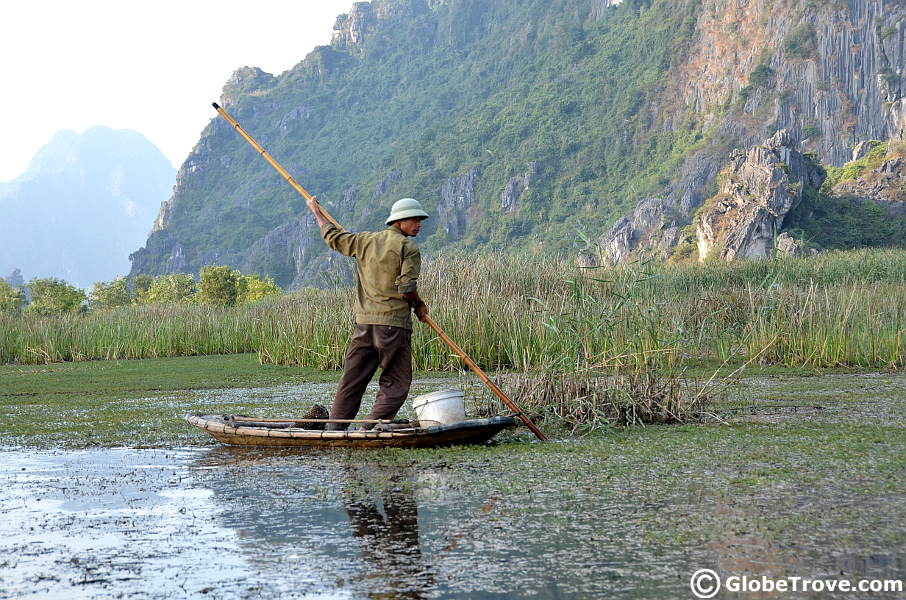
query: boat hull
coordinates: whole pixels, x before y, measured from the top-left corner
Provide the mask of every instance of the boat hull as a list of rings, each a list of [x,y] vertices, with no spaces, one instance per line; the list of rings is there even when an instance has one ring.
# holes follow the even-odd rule
[[[187,422],[209,434],[222,443],[233,445],[252,446],[315,447],[329,448],[334,447],[378,448],[394,447],[399,448],[418,448],[485,443],[504,428],[516,425],[515,418],[508,416],[498,416],[487,419],[474,419],[455,424],[390,431],[319,431],[289,427],[283,428],[248,426],[231,426],[222,415],[186,415]]]

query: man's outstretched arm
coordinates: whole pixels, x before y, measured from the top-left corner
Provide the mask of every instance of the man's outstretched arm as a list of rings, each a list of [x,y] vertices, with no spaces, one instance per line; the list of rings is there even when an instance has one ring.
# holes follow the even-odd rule
[[[312,213],[320,229],[321,235],[328,247],[347,256],[355,256],[355,234],[338,229],[335,225],[326,219],[320,209],[317,200],[314,199],[307,201],[307,206]]]
[[[307,201],[307,206],[314,216],[318,226],[320,227],[328,222],[323,216],[320,209],[319,205],[316,199],[312,198],[312,199]]]

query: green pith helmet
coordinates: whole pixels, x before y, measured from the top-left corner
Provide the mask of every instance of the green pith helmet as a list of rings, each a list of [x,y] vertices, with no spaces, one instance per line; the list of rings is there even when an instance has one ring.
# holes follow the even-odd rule
[[[392,205],[390,215],[386,221],[387,225],[399,220],[415,217],[420,217],[425,219],[429,217],[417,200],[410,198],[404,198],[397,201]]]

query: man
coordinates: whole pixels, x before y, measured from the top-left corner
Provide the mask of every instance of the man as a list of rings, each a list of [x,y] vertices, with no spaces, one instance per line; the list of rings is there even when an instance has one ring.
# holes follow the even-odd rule
[[[344,369],[330,414],[330,419],[354,419],[358,412],[365,389],[378,367],[382,368],[376,401],[367,419],[392,419],[405,401],[411,384],[411,310],[424,322],[429,310],[418,294],[417,285],[421,265],[420,252],[411,238],[418,234],[422,221],[428,217],[419,202],[409,197],[393,203],[385,231],[350,233],[338,229],[323,217],[316,200],[309,201],[308,206],[319,225],[322,237],[330,248],[356,259],[357,288],[356,297],[356,326],[344,362]],[[329,423],[328,430],[345,430],[347,424]]]

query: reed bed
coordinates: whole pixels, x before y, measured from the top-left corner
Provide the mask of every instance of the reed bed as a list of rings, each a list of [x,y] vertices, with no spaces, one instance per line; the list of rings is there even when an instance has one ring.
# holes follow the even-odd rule
[[[615,268],[579,268],[566,261],[525,256],[450,256],[425,262],[420,287],[435,321],[485,369],[577,371],[592,369],[676,369],[692,359],[833,367],[903,368],[906,320],[906,250],[863,250],[825,254],[817,257],[695,265],[667,265],[638,262]],[[340,368],[353,323],[352,290],[340,287],[324,290],[310,289],[235,308],[186,305],[139,306],[67,316],[0,315],[0,362],[44,363],[56,361],[257,352],[262,362],[328,369]],[[420,370],[455,370],[461,361],[425,327],[416,324],[413,339],[414,365]]]
[[[588,373],[565,372],[547,370],[539,372],[507,373],[498,377],[513,401],[533,419],[542,422],[551,420],[573,431],[641,424],[665,424],[688,423],[716,417],[709,412],[718,393],[708,384],[702,385],[685,377],[680,373],[664,373],[656,371],[636,371],[610,376]],[[499,413],[499,401],[484,390],[478,389],[477,413],[484,417]]]
[[[36,364],[69,361],[148,358],[253,352],[258,349],[259,339],[253,323],[258,307],[246,310],[189,305],[148,305],[93,311],[88,313],[41,316],[31,315],[0,315],[0,363]]]

